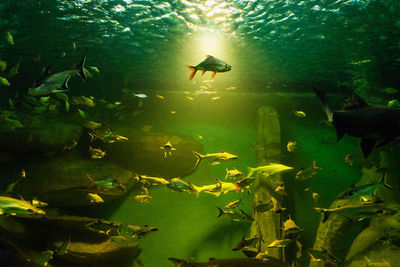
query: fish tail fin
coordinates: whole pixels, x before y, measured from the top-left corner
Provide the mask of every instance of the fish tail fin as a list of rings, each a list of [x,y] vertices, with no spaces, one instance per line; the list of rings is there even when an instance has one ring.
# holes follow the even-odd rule
[[[65,80],[61,88],[64,90],[57,90],[63,92],[65,91],[68,91],[69,90],[68,83],[68,82],[71,77],[71,75],[69,75]]]
[[[240,187],[237,183],[234,183],[234,185],[236,188],[235,192],[236,190],[236,193],[239,193]]]
[[[254,168],[248,167],[249,172],[247,176],[247,177],[251,177],[254,173]]]
[[[195,151],[193,151],[193,153],[196,157],[196,161],[195,166],[198,166],[202,159],[202,155],[199,153]]]
[[[377,170],[378,172],[382,172],[382,177],[379,179],[378,184],[382,184],[385,188],[392,190],[393,188],[392,186],[387,183],[387,173],[386,168],[382,168]]]
[[[197,195],[198,198],[199,194],[202,190],[200,189],[201,188],[195,185],[191,183],[193,182],[188,182],[189,187],[191,191],[195,192]]]
[[[79,70],[79,74],[86,82],[87,78],[84,70],[84,65],[86,60],[87,52],[88,48],[86,48],[83,56],[81,60],[81,61],[77,67],[77,69]]]
[[[190,71],[191,69],[191,74],[189,78],[189,80],[192,80],[195,75],[195,74],[197,71],[197,69],[193,66],[188,65],[186,66]]]
[[[217,215],[217,219],[218,218],[224,214],[224,212],[221,208],[217,207],[218,211],[219,209],[219,214]]]
[[[322,103],[322,107],[326,114],[329,122],[332,122],[333,120],[333,113],[330,109],[328,105],[328,102],[327,97],[325,92],[313,86],[312,87],[312,88],[317,96],[320,100]]]

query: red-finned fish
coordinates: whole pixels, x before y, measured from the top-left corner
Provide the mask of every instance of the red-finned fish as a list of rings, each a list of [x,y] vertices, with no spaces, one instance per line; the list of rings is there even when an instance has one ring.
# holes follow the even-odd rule
[[[207,71],[211,71],[212,73],[212,78],[214,78],[217,72],[226,72],[231,70],[231,66],[222,60],[221,60],[210,55],[207,55],[205,60],[196,66],[193,66],[187,65],[187,69],[191,70],[191,74],[188,80],[192,80],[195,74],[198,70],[202,71],[202,76]]]
[[[300,149],[300,145],[295,141],[289,141],[287,145],[287,151],[290,152],[294,152],[296,150]]]

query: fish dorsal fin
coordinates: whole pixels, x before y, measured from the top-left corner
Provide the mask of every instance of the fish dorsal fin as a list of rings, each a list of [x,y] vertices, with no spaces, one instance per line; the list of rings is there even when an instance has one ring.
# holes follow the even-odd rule
[[[209,58],[214,58],[214,57],[210,55],[206,55],[207,60]]]
[[[354,93],[350,100],[351,101],[347,103],[343,106],[343,110],[345,110],[361,108],[368,106],[368,105],[361,97]]]
[[[68,83],[68,82],[71,77],[71,75],[67,77],[64,82],[62,86],[62,89],[67,90],[69,90]]]
[[[214,177],[217,182],[217,183],[222,184],[222,183],[218,178],[214,176]]]

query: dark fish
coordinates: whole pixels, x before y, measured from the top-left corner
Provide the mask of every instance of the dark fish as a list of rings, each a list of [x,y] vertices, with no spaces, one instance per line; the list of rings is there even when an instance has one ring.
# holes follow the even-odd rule
[[[350,102],[344,106],[342,110],[331,111],[328,106],[326,93],[314,87],[312,88],[323,104],[323,108],[327,116],[329,121],[333,123],[337,134],[337,138],[338,142],[345,134],[355,137],[361,138],[361,149],[365,158],[368,157],[374,148],[380,148],[397,138],[400,134],[400,108],[383,106],[384,105],[370,105],[358,96],[354,95]]]
[[[263,241],[262,237],[260,234],[259,236],[247,238],[244,235],[242,238],[235,246],[232,250],[235,251],[242,250],[246,248],[246,247],[255,246],[258,242]]]
[[[237,222],[241,221],[245,221],[250,222],[255,220],[251,217],[251,216],[247,214],[241,209],[240,210],[239,208],[240,212],[228,210],[229,211],[225,211],[217,207],[219,211],[219,215],[218,213],[217,217],[218,218],[224,214],[226,214],[230,217],[232,221],[237,221]]]
[[[43,80],[43,82],[38,86],[33,88],[29,88],[28,95],[33,96],[41,96],[59,92],[64,92],[69,90],[68,85],[69,80],[73,75],[78,74],[85,80],[87,79],[84,70],[84,66],[86,58],[87,48],[84,54],[79,65],[72,69],[59,72],[52,74]]]
[[[387,188],[388,189],[392,189],[392,187],[386,183],[385,178],[386,177],[385,173],[384,173],[377,183],[373,183],[351,188],[347,191],[343,192],[337,196],[337,199],[345,199],[364,196],[369,196],[374,195],[377,189],[383,187]]]
[[[209,55],[206,55],[207,58],[199,64],[197,66],[193,66],[187,65],[187,68],[192,71],[189,79],[192,80],[195,74],[198,70],[202,71],[202,75],[207,71],[212,71],[212,78],[214,78],[217,72],[226,72],[231,70],[231,66],[229,65],[225,62],[219,59]]]
[[[175,264],[175,267],[265,267],[290,267],[290,264],[281,261],[275,258],[266,256],[263,260],[261,260],[250,258],[226,259],[220,259],[210,258],[208,262],[204,262],[200,263],[188,261],[182,259],[172,258],[167,258]]]

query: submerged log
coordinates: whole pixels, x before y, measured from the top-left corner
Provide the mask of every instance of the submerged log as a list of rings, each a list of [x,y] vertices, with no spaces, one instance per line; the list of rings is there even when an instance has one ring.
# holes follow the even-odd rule
[[[277,111],[273,107],[267,106],[263,106],[258,110],[257,119],[258,123],[257,152],[257,165],[262,166],[271,163],[278,163],[280,160],[281,142],[280,125]],[[281,215],[270,211],[269,212],[259,213],[255,213],[255,220],[251,227],[251,236],[258,236],[261,234],[265,242],[261,242],[261,251],[265,251],[270,243],[278,239],[282,239],[281,220]],[[276,174],[269,176],[258,174],[255,186],[254,204],[261,203],[259,202],[266,203],[271,200],[271,196],[278,200],[281,204],[282,197],[275,193],[274,189],[283,183],[281,174]],[[282,259],[284,257],[282,248],[268,249],[268,255]]]

